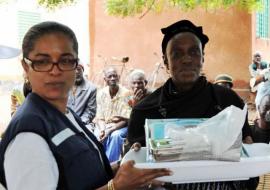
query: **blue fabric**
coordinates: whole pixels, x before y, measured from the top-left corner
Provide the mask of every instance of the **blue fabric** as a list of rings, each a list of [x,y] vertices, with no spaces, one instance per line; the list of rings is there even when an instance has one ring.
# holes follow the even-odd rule
[[[103,143],[106,153],[107,156],[110,162],[113,162],[119,160],[120,154],[121,154],[122,146],[127,135],[127,127],[125,127],[114,131],[105,139]]]

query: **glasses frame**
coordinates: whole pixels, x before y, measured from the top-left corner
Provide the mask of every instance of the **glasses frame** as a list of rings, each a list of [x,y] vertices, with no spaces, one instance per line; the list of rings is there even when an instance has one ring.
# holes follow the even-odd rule
[[[36,70],[33,63],[35,63],[35,61],[25,57],[23,57],[23,61],[28,65],[30,65],[33,70],[37,72],[49,72],[53,70],[54,66],[56,66],[59,70],[64,72],[65,71],[71,71],[76,69],[78,65],[79,61],[79,59],[77,58],[73,59],[76,61],[75,67],[74,65],[74,68],[66,70],[61,69],[59,66],[59,61],[55,62],[51,62],[52,64],[51,68],[45,71]]]

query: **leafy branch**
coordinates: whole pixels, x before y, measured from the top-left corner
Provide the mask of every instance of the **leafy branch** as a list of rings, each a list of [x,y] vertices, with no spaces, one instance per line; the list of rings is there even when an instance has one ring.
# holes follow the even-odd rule
[[[69,5],[75,2],[77,0],[38,0],[39,5],[46,7],[47,9],[54,10],[54,9],[62,7],[66,5]]]
[[[224,9],[231,8],[229,7],[235,6],[243,10],[250,12],[262,9],[263,6],[262,1],[258,0],[106,0],[106,11],[109,15],[125,17],[130,16],[134,16],[138,14],[142,14],[140,18],[147,14],[150,10],[151,11],[159,13],[173,7],[177,8],[184,11],[188,11],[196,8],[197,7],[201,7],[207,10]]]
[[[109,15],[116,16],[126,17],[141,14],[140,18],[141,18],[151,11],[158,13],[168,10],[173,7],[183,11],[188,11],[199,7],[203,8],[207,10],[226,9],[235,6],[243,10],[250,12],[264,9],[263,8],[263,2],[266,0],[104,0],[106,5],[106,11]],[[53,10],[74,3],[80,0],[37,0],[40,5],[47,8]],[[0,4],[6,2],[10,1],[12,0],[0,0]],[[102,1],[98,0],[96,1]]]

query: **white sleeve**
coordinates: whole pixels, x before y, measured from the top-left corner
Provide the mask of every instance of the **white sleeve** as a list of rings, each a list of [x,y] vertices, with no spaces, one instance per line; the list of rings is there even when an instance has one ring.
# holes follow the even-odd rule
[[[7,189],[12,190],[54,190],[57,188],[59,173],[56,161],[46,141],[40,136],[34,133],[28,132],[17,134],[14,140],[10,142],[7,149],[5,153],[4,166],[5,173],[7,185]]]

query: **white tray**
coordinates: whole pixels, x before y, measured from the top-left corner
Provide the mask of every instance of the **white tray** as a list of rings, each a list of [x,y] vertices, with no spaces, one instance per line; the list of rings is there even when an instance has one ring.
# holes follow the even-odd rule
[[[240,162],[231,162],[207,160],[199,161],[188,161],[168,162],[152,163],[146,162],[146,148],[142,147],[140,151],[136,152],[134,150],[130,150],[123,158],[122,163],[126,162],[128,160],[133,160],[136,162],[135,167],[140,168],[168,168],[173,171],[173,176],[167,176],[158,178],[158,180],[166,182],[171,182],[176,184],[183,183],[207,182],[216,181],[246,180],[250,178],[262,175],[270,172],[270,145],[262,143],[255,143],[251,145],[244,145],[250,157],[245,158],[241,158]]]

